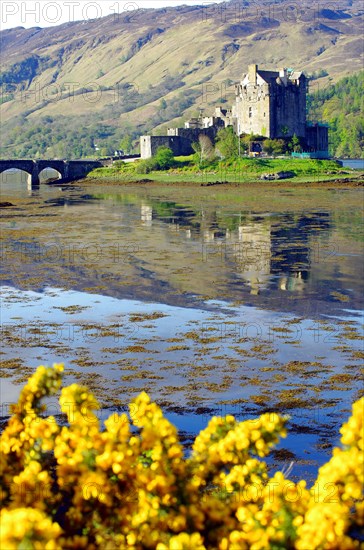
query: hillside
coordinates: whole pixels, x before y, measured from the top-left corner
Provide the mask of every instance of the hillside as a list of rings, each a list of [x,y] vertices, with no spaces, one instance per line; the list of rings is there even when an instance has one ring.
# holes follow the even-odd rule
[[[330,145],[331,153],[338,157],[364,157],[364,111],[363,107],[364,87],[364,70],[349,77],[345,77],[341,79],[335,84],[330,85],[312,94],[309,99],[311,117],[322,120],[330,124]]]
[[[125,15],[106,17],[102,19],[69,23],[57,27],[25,29],[20,27],[0,32],[2,63],[0,78],[2,90],[0,111],[2,128],[1,156],[15,157],[77,157],[95,154],[95,147],[102,151],[117,148],[122,137],[128,133],[134,137],[153,129],[161,131],[168,125],[182,122],[202,108],[207,114],[215,103],[231,104],[234,98],[234,85],[250,63],[255,62],[267,69],[285,66],[304,70],[315,78],[311,83],[313,92],[363,68],[362,26],[364,9],[361,0],[343,0],[335,11],[332,4],[320,9],[320,5],[300,4],[299,8],[290,2],[283,0],[273,3],[256,2],[248,3],[227,2],[222,5],[186,6],[153,10],[142,9]]]

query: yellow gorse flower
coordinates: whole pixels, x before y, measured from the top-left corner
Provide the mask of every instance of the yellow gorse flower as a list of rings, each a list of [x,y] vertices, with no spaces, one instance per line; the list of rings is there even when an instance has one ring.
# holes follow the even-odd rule
[[[364,507],[363,503],[364,465],[363,420],[364,398],[353,404],[353,414],[341,429],[341,448],[335,448],[329,462],[320,468],[316,482],[310,490],[304,480],[295,484],[278,471],[271,477],[263,459],[285,433],[286,419],[274,413],[265,414],[253,420],[238,423],[233,416],[214,417],[196,438],[190,456],[186,458],[175,427],[164,417],[160,408],[143,391],[130,405],[130,421],[127,415],[111,414],[102,427],[95,412],[100,407],[88,388],[75,384],[62,389],[59,403],[68,423],[46,416],[42,399],[56,393],[61,388],[62,365],[39,367],[22,391],[6,428],[1,436],[0,473],[2,511],[1,516],[0,547],[9,550],[24,548],[38,550],[78,549],[189,550],[264,550],[275,549],[320,550],[363,549],[359,534],[364,531]]]

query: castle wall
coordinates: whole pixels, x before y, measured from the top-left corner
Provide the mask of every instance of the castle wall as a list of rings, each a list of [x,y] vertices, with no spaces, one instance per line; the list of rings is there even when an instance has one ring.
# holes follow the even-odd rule
[[[306,126],[306,144],[309,151],[322,151],[320,152],[328,151],[328,127],[320,125],[317,123],[312,125]]]
[[[206,135],[212,140],[216,137],[217,131],[216,127],[211,126],[207,128],[169,128],[167,132],[169,136],[177,136],[189,140],[191,143],[198,142],[199,137],[201,134]]]
[[[144,159],[150,158],[155,155],[159,147],[163,146],[170,148],[175,156],[185,155],[189,155],[194,152],[191,145],[192,141],[183,136],[141,136],[140,141],[140,148],[141,158]]]
[[[192,147],[192,143],[197,142],[201,134],[206,135],[213,141],[216,136],[217,129],[213,127],[207,128],[176,128],[168,129],[168,136],[141,136],[140,141],[140,146],[141,158],[144,159],[150,158],[155,155],[159,147],[164,146],[170,148],[173,152],[175,156],[188,155],[195,153]]]
[[[290,83],[286,86],[282,84],[272,85],[271,102],[271,137],[276,138],[290,137],[295,134],[299,137],[305,137],[306,115],[306,98],[305,83],[301,81],[299,86]]]
[[[263,86],[256,85],[254,86],[247,86],[246,89],[241,91],[241,95],[237,97],[236,109],[237,121],[237,133],[254,134],[262,135],[266,137],[271,137],[271,120],[270,101],[268,89],[268,86],[263,87]]]

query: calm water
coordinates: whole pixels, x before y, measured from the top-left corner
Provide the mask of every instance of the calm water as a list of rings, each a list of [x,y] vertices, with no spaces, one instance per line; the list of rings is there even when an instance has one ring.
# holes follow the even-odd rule
[[[274,464],[295,460],[293,476],[312,477],[331,452],[330,445],[338,442],[339,428],[350,413],[352,400],[359,398],[363,385],[360,368],[362,357],[362,190],[256,188],[244,189],[128,186],[118,187],[101,184],[60,187],[42,185],[38,191],[28,191],[25,184],[8,178],[2,185],[2,199],[14,203],[14,208],[2,210],[2,330],[3,344],[1,394],[4,415],[9,403],[16,399],[21,385],[38,364],[62,361],[66,364],[66,382],[79,381],[91,386],[102,404],[102,418],[112,411],[125,409],[130,399],[145,388],[188,438],[206,425],[212,414],[233,414],[242,420],[273,409],[290,415],[289,434],[274,456]],[[57,402],[49,404],[52,413],[57,412]]]
[[[340,159],[340,163],[341,161],[344,168],[345,167],[358,170],[364,170],[364,159]]]

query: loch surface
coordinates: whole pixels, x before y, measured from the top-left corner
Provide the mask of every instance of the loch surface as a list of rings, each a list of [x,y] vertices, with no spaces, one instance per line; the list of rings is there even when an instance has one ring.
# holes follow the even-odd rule
[[[144,389],[157,401],[182,432],[186,445],[214,414],[232,414],[243,420],[271,410],[290,415],[287,438],[283,440],[272,457],[272,468],[295,461],[291,478],[302,476],[311,479],[339,441],[339,428],[350,414],[351,403],[361,395],[363,385],[362,370],[362,190],[357,188],[300,188],[251,185],[243,188],[219,186],[208,188],[182,186],[82,184],[63,186],[41,185],[38,191],[29,191],[24,183],[8,176],[1,189],[1,199],[15,205],[2,210],[1,230],[2,236],[2,338],[1,399],[4,417],[29,375],[42,363],[65,362],[65,383],[80,382],[92,387],[102,406],[101,419],[115,410],[126,410],[129,400]],[[56,401],[48,406],[57,414]]]

